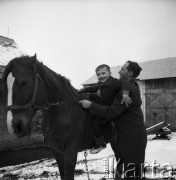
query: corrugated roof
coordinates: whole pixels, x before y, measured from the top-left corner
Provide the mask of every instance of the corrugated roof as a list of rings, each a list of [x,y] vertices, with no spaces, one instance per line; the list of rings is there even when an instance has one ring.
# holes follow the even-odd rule
[[[0,35],[0,43],[1,45],[5,45],[8,46],[10,44],[14,44],[16,42],[14,40]]]
[[[7,65],[8,62],[12,59],[18,56],[20,56],[24,54],[17,44],[16,44],[14,40],[6,37],[0,36],[0,65]]]
[[[165,78],[176,77],[176,57],[174,57],[170,58],[160,59],[143,62],[141,62],[138,64],[142,67],[142,71],[138,78],[139,80],[143,80],[156,79]],[[118,73],[121,68],[121,66],[114,66],[116,67],[111,67],[112,76],[116,78],[119,78],[119,74]],[[88,84],[92,84],[97,82],[97,78],[96,75],[94,75],[84,82],[83,85]]]

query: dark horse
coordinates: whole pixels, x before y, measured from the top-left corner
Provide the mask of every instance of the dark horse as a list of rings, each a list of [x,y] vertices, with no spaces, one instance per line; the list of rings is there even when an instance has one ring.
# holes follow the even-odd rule
[[[32,57],[24,56],[16,58],[10,61],[5,70],[3,80],[6,85],[7,109],[7,126],[10,134],[14,134],[18,137],[30,136],[31,122],[36,111],[36,110],[41,109],[44,116],[43,125],[43,133],[47,142],[49,145],[58,164],[60,175],[62,180],[74,180],[74,173],[78,152],[83,150],[92,148],[94,144],[92,125],[92,116],[88,110],[84,110],[78,103],[80,99],[85,99],[70,83],[66,78],[58,74],[57,74],[37,60],[36,55]],[[104,124],[104,134],[106,142],[110,142],[113,150],[117,150],[116,143],[116,134],[108,124]]]

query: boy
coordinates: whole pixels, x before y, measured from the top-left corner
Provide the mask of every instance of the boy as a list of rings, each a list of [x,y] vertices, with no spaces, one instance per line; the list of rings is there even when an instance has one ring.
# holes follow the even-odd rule
[[[128,97],[130,86],[129,82],[125,80],[119,80],[115,78],[114,79],[111,75],[110,67],[105,64],[101,64],[103,65],[98,66],[95,71],[97,76],[98,82],[94,85],[90,87],[87,87],[83,89],[79,90],[79,92],[84,93],[90,93],[89,98],[94,102],[104,105],[110,105],[112,104],[116,94],[118,93],[121,88],[123,91],[123,96],[122,103],[125,103],[127,107],[127,105],[132,102],[129,96]],[[96,117],[93,121],[93,129],[95,136],[94,135],[95,143],[95,147],[89,151],[92,155],[99,152],[106,147],[101,126],[104,122],[102,118],[98,117]]]

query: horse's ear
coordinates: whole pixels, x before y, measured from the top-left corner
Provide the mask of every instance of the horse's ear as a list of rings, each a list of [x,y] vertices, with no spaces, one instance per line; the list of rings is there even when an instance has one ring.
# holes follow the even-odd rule
[[[35,52],[35,55],[33,56],[37,61],[37,54]]]
[[[36,52],[35,55],[31,57],[32,64],[36,64],[37,58]]]
[[[33,57],[32,55],[32,58],[34,61],[37,60],[37,54],[35,53]]]

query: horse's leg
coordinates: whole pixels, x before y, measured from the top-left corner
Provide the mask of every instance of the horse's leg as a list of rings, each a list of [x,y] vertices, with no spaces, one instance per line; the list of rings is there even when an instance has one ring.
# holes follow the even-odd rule
[[[61,180],[64,180],[64,170],[65,172],[64,167],[64,153],[60,148],[59,150],[56,140],[52,137],[54,137],[52,133],[51,132],[51,131],[46,130],[45,135],[46,140],[48,144],[49,144],[54,156],[54,158],[55,158],[58,165],[59,170],[60,174]]]
[[[78,150],[77,145],[77,143],[71,143],[70,145],[66,147],[64,154],[64,170],[65,168],[64,176],[64,180],[74,180],[74,174],[76,163]]]
[[[53,152],[55,158],[58,165],[59,170],[60,174],[61,180],[64,180],[64,154],[62,153]]]
[[[121,179],[122,171],[122,156],[120,151],[119,150],[117,143],[117,136],[116,133],[110,142],[111,147],[115,154],[115,156],[117,164],[115,171],[115,180],[119,180]]]

